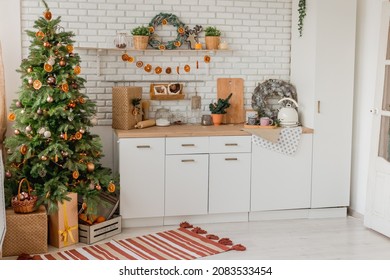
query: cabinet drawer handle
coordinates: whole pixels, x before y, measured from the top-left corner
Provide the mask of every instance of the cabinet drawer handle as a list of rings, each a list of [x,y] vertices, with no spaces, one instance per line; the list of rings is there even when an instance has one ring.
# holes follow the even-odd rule
[[[196,145],[194,144],[181,144],[182,147],[193,147]]]
[[[225,143],[225,146],[238,146],[238,144],[236,143]]]
[[[226,161],[236,161],[239,159],[235,158],[225,158]]]
[[[181,162],[195,162],[195,160],[193,159],[185,159],[181,160]]]
[[[135,147],[140,148],[151,148],[150,145],[138,145]]]

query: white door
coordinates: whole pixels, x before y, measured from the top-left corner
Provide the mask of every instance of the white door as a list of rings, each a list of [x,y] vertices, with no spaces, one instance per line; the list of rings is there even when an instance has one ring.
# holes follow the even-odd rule
[[[373,124],[372,139],[370,155],[369,180],[368,179],[366,210],[364,221],[365,225],[387,236],[390,236],[390,42],[390,28],[389,24],[390,16],[390,2],[383,2],[381,23],[379,56],[378,60],[377,81],[375,100],[373,112]]]

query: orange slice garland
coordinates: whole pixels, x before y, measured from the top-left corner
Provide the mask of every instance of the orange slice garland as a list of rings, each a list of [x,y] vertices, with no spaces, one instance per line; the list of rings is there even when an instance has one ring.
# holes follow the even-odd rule
[[[180,74],[180,67],[178,66],[177,65],[176,70],[177,74]]]
[[[137,67],[140,68],[143,66],[143,62],[141,61],[137,61],[136,64]]]
[[[125,53],[121,56],[123,61],[128,61],[129,57],[129,55]]]
[[[42,82],[38,80],[35,80],[33,83],[33,88],[37,90],[39,90],[42,86]]]
[[[204,57],[204,61],[205,63],[209,63],[211,60],[210,56],[206,55]]]
[[[199,63],[200,62],[196,61],[196,69],[199,69]]]
[[[159,66],[158,65],[155,69],[155,73],[158,74],[160,74],[162,72],[162,68]]]
[[[190,73],[190,66],[189,65],[185,65],[184,67],[184,71],[188,73],[189,71]]]
[[[134,58],[133,56],[129,56],[127,60],[129,63],[133,63],[135,59]]]
[[[147,64],[144,68],[145,71],[147,72],[151,72],[152,68],[153,67],[149,64]]]
[[[167,75],[168,74],[171,74],[172,69],[170,68],[172,67],[167,67],[165,71]]]

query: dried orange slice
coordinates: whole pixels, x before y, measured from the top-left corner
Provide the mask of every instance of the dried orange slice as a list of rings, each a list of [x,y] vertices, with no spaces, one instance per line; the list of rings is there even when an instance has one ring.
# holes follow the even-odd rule
[[[137,67],[140,68],[143,66],[143,62],[141,61],[137,61],[136,64]]]
[[[10,121],[15,121],[16,117],[16,114],[12,112],[10,114],[9,112],[8,119]]]
[[[185,73],[186,72],[190,72],[190,66],[189,65],[185,65],[184,68]]]
[[[161,45],[163,44],[159,45],[159,50],[165,50],[166,49],[165,45]]]
[[[162,20],[162,25],[165,25],[169,22],[165,19]]]
[[[127,61],[129,59],[129,55],[126,53],[125,53],[121,56],[123,61]]]
[[[181,46],[181,42],[179,41],[175,41],[174,44],[176,47],[180,47]]]
[[[130,63],[133,63],[135,59],[134,58],[133,56],[128,56],[130,57],[126,60]]]
[[[176,70],[177,74],[180,74],[180,67],[178,66],[177,65]]]
[[[171,67],[167,67],[165,71],[167,75],[168,74],[171,74],[172,71]]]
[[[82,138],[82,134],[80,132],[76,132],[75,137],[76,140],[80,140]]]
[[[199,63],[200,62],[196,61],[196,69],[199,69]]]
[[[150,33],[154,33],[154,27],[153,26],[149,26],[149,31]]]
[[[80,104],[84,104],[85,103],[85,99],[83,97],[79,97],[79,102]]]
[[[63,84],[62,84],[61,88],[64,92],[68,92],[69,91],[69,87],[67,83]]]
[[[158,65],[155,69],[155,73],[158,74],[160,74],[162,72],[162,68],[159,66]]]
[[[47,63],[45,63],[44,66],[44,70],[47,72],[52,72],[53,68],[53,66]]]
[[[209,63],[211,60],[210,56],[206,55],[204,57],[204,61],[205,63]]]
[[[74,49],[74,47],[73,46],[69,44],[69,45],[66,46],[66,48],[68,52],[68,53],[72,53]]]
[[[76,75],[77,75],[81,73],[81,68],[78,64],[76,67],[75,65],[74,72]]]
[[[45,36],[45,34],[41,31],[37,31],[35,35],[36,35],[36,37],[42,40]]]
[[[79,177],[79,173],[76,169],[75,171],[73,171],[72,175],[73,179],[77,179]]]
[[[116,187],[115,188],[115,184],[112,182],[110,182],[107,188],[108,192],[114,192]]]
[[[36,79],[33,83],[33,88],[37,90],[39,90],[42,86],[42,85],[41,81],[37,80]]]
[[[24,155],[27,153],[28,149],[26,145],[24,144],[23,145],[22,144],[20,148],[20,152],[23,156]]]
[[[147,64],[144,68],[145,71],[147,72],[151,72],[152,68],[153,67],[149,64]]]
[[[185,30],[183,27],[179,27],[177,30],[178,33],[183,34],[184,34]]]

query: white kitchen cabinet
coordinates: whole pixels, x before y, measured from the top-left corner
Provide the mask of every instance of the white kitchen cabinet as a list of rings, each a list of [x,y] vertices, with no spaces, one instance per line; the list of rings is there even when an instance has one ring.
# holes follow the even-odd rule
[[[164,217],[164,200],[165,142],[165,138],[127,138],[119,140],[119,159],[120,181],[120,212],[123,219],[132,218]]]
[[[251,153],[230,153],[228,154],[210,154],[209,201],[209,214],[244,212],[249,212],[250,204],[250,185]]]
[[[184,155],[166,155],[166,162],[165,185],[165,216],[198,215],[207,214],[208,210],[208,154],[186,154]]]
[[[351,168],[353,101],[355,77],[354,73],[356,29],[356,0],[330,0],[324,1],[314,0],[307,7],[307,16],[302,38],[298,35],[296,29],[292,29],[292,45],[291,82],[296,86],[300,108],[301,120],[305,126],[314,127],[313,142],[313,162],[311,208],[345,207],[349,205]],[[297,9],[293,9],[293,21],[298,18]],[[293,0],[294,7],[298,6],[298,0]]]
[[[252,143],[251,205],[251,211],[283,210],[288,209],[310,208],[311,194],[311,171],[312,163],[311,159],[312,141],[312,134],[302,134],[299,146],[297,152],[293,155],[287,155],[266,149]]]

